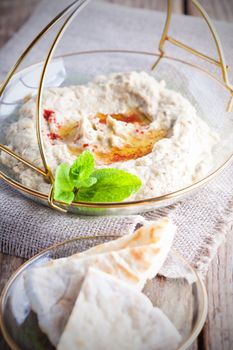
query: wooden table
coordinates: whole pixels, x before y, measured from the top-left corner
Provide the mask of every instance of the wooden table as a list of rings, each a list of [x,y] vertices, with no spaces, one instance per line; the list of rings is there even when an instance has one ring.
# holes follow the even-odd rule
[[[206,280],[206,285],[208,293],[209,305],[208,317],[202,332],[190,350],[229,350],[233,349],[233,261],[233,223],[228,235],[227,243],[221,247],[209,270]],[[212,18],[229,21],[233,21],[233,0],[203,0],[201,2],[205,7]],[[11,275],[24,261],[23,259],[6,255],[0,253],[0,292]],[[166,0],[107,0],[113,2],[136,6],[151,8],[157,10],[164,11],[166,7]],[[175,12],[196,15],[198,14],[193,8],[190,1],[186,0],[175,0]],[[4,2],[6,6],[13,6],[16,0],[2,0],[0,3],[0,14],[2,13],[1,6]],[[0,336],[0,349],[5,350],[9,349],[2,338]],[[20,18],[24,18],[30,13],[27,6],[26,14],[19,16]],[[15,29],[20,25],[16,23],[13,25]],[[2,29],[1,26],[1,16],[0,19],[0,34]],[[21,3],[29,1],[27,0],[21,0]],[[33,0],[35,4],[39,0]],[[9,29],[6,36],[9,37]]]

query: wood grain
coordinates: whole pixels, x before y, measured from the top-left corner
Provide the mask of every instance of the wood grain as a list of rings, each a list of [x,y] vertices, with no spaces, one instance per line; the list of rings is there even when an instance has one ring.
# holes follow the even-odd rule
[[[29,16],[33,9],[38,4],[40,0],[0,0],[0,47],[15,33]]]
[[[229,227],[229,232],[226,243],[220,249],[217,256],[213,261],[208,273],[206,281],[209,302],[208,315],[207,320],[203,330],[198,340],[198,350],[233,350],[233,266],[233,253],[232,249],[233,243],[233,227]],[[224,21],[233,21],[233,1],[229,0],[202,0],[200,2],[210,16],[212,18]],[[188,0],[186,5],[188,14],[196,16],[200,16],[199,13],[191,3],[191,0]]]
[[[206,284],[208,293],[209,303],[209,307],[208,318],[203,332],[204,344],[206,350],[232,350],[233,348],[233,249],[232,251],[233,243],[233,228],[231,228],[227,238],[227,242],[220,249],[217,257],[213,262],[209,270]]]
[[[0,294],[8,280],[11,276],[25,260],[24,259],[11,256],[0,253]],[[2,337],[0,331],[0,349],[3,350],[8,350],[10,349],[5,342]]]

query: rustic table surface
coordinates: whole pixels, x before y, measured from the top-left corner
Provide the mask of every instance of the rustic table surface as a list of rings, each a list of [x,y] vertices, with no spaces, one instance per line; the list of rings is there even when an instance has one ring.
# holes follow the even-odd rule
[[[206,284],[209,301],[209,308],[207,320],[203,329],[197,340],[189,350],[229,350],[233,349],[233,254],[233,226],[228,235],[226,244],[221,247],[209,270],[206,280]],[[40,0],[4,0],[0,0],[0,47],[19,28],[29,15],[33,8]],[[201,2],[204,6],[211,17],[220,20],[229,21],[233,21],[233,0],[202,0]],[[0,292],[10,276],[24,261],[23,259],[6,255],[0,253]],[[108,0],[106,1],[132,6],[148,8],[161,11],[166,11],[166,0]],[[175,12],[197,16],[197,13],[189,0],[174,0],[175,6]],[[0,335],[0,350],[8,350],[9,348],[5,343]]]

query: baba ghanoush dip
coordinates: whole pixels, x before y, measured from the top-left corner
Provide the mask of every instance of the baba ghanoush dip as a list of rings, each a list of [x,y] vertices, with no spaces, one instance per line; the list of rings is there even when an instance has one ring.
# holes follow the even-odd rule
[[[131,72],[129,73],[116,73],[105,76],[99,76],[93,81],[85,85],[49,88],[44,91],[42,105],[43,110],[42,123],[42,133],[46,156],[51,170],[55,173],[57,166],[64,162],[70,164],[85,150],[90,150],[94,156],[96,168],[112,167],[124,170],[136,175],[141,179],[142,185],[139,191],[131,196],[129,200],[138,200],[158,196],[172,192],[190,185],[207,175],[213,164],[213,150],[218,141],[218,136],[197,114],[195,109],[190,102],[179,93],[167,88],[164,82],[159,82],[145,72]],[[6,145],[15,152],[34,163],[38,168],[42,166],[36,135],[36,121],[35,117],[36,103],[36,97],[28,97],[19,111],[19,119],[10,125],[6,134]],[[50,186],[42,176],[2,152],[0,158],[3,163],[11,168],[21,182],[26,186],[45,193],[49,192]]]

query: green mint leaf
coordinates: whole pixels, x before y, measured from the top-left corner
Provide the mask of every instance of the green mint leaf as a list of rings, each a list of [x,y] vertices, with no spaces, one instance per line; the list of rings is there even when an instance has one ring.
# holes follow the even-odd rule
[[[87,188],[93,186],[97,181],[98,180],[94,177],[91,176],[87,179],[82,181],[77,180],[79,181],[76,181],[75,186],[78,188],[84,187]]]
[[[69,175],[70,169],[70,168],[67,164],[63,163],[63,164],[59,165],[56,170],[54,186],[54,199],[57,200],[62,201],[68,204],[71,204],[74,199],[74,195],[73,191],[74,189],[74,185],[71,180]]]
[[[70,174],[70,178],[73,182],[76,188],[83,186],[83,184],[90,184],[91,182],[86,182],[94,170],[94,158],[91,152],[89,151],[84,151],[75,161],[72,166],[71,165],[69,176]],[[92,179],[92,185],[94,183]],[[90,186],[86,186],[84,187],[88,187]]]
[[[92,186],[88,188],[80,188],[75,198],[76,201],[99,202],[116,202],[121,201],[127,198],[134,193],[138,191],[141,186],[141,182],[138,177],[125,171],[113,168],[107,168],[103,169],[100,169],[93,172],[92,176],[96,178],[97,182]]]
[[[74,187],[74,185],[71,180],[69,175],[70,169],[69,165],[65,163],[64,163],[62,164],[61,164],[57,167],[55,177],[55,186],[54,190],[59,192],[62,191],[66,192],[73,191]]]
[[[59,192],[54,192],[54,199],[65,203],[70,205],[74,200],[74,199],[75,196],[73,192],[66,192],[63,191]]]

